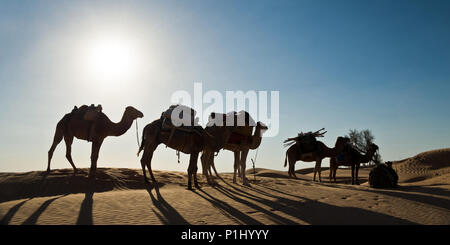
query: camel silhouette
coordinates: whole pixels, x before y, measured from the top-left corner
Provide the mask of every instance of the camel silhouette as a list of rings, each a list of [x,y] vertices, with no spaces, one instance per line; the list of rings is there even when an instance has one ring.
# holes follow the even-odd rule
[[[74,110],[70,113],[66,114],[57,124],[52,145],[48,153],[48,162],[47,173],[50,173],[50,165],[53,153],[59,143],[64,139],[66,146],[66,157],[73,168],[75,173],[77,173],[77,169],[72,159],[71,152],[71,146],[75,137],[81,140],[92,141],[91,158],[91,164],[89,176],[91,177],[95,176],[95,172],[97,167],[97,162],[100,148],[105,138],[109,136],[118,136],[122,135],[131,127],[133,120],[143,117],[143,113],[139,111],[131,106],[127,106],[124,112],[121,121],[117,123],[112,122],[104,113],[100,112],[94,123],[92,121],[84,120],[79,114],[79,110]]]
[[[329,176],[330,182],[333,178],[336,183],[336,173],[338,166],[351,166],[352,174],[352,185],[356,184],[359,185],[358,174],[361,163],[367,163],[371,160],[378,149],[378,146],[374,144],[369,144],[368,150],[366,154],[362,154],[357,150],[350,146],[346,151],[343,151],[341,157],[334,156],[330,160],[330,174]]]
[[[306,162],[316,162],[314,170],[314,174],[313,181],[316,181],[316,174],[318,171],[319,178],[319,182],[321,182],[321,163],[324,158],[329,157],[333,158],[339,154],[343,150],[346,143],[349,139],[342,137],[338,137],[335,144],[334,148],[328,148],[325,144],[320,141],[317,142],[316,150],[310,153],[304,154],[300,151],[299,143],[292,144],[286,152],[286,156],[284,164],[284,167],[286,167],[289,161],[289,168],[288,173],[290,177],[297,178],[295,172],[295,163],[300,160]]]

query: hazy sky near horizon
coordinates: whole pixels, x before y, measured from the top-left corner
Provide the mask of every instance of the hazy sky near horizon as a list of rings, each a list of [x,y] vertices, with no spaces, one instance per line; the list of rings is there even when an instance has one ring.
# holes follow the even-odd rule
[[[331,148],[337,136],[348,134],[349,129],[371,129],[384,160],[399,160],[427,150],[450,147],[450,14],[450,1],[381,0],[373,1],[180,1],[0,1],[0,102],[3,107],[0,118],[0,172],[45,170],[48,150],[51,145],[56,124],[75,105],[98,103],[113,122],[119,121],[125,107],[131,105],[144,112],[144,118],[139,120],[140,131],[170,105],[170,96],[177,90],[193,91],[194,82],[202,82],[203,90],[232,91],[280,91],[280,132],[276,137],[264,138],[258,154],[257,167],[283,170],[285,151],[281,141],[302,131],[311,131],[325,127],[328,132],[322,140]],[[101,150],[98,167],[117,167],[140,168],[137,152],[135,125],[121,137],[106,138]],[[175,151],[161,145],[154,154],[152,167],[157,170],[187,170],[188,156],[182,154],[181,165],[176,162]],[[92,63],[92,53],[101,53],[103,47],[111,40],[125,44],[124,63],[110,63],[106,66]],[[72,154],[77,167],[89,167],[90,143],[74,140]],[[54,155],[52,168],[71,168],[65,157],[65,147],[62,141]],[[233,163],[231,152],[221,152],[215,163],[219,171],[231,171]],[[297,162],[296,168],[311,167],[310,163]],[[121,73],[122,66],[130,66]],[[253,157],[255,152],[251,151],[248,158]]]

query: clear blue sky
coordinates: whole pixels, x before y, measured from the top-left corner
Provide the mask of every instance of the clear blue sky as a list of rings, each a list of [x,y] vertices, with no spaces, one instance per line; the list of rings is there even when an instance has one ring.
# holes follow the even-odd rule
[[[100,103],[111,120],[119,121],[124,108],[130,104],[141,110],[145,116],[139,123],[141,127],[159,117],[162,110],[168,107],[171,94],[180,89],[192,91],[194,82],[202,82],[205,90],[280,90],[280,134],[273,138],[264,138],[258,154],[257,166],[282,170],[285,151],[281,141],[301,131],[309,131],[325,127],[328,132],[323,140],[327,145],[332,146],[337,136],[346,134],[349,129],[372,129],[384,160],[398,160],[427,150],[450,147],[450,44],[450,1],[379,0],[369,1],[146,1],[5,1],[0,1],[0,101],[2,108],[0,115],[0,171],[28,171],[45,169],[47,155],[57,121],[75,105]],[[139,51],[136,74],[109,85],[86,71],[82,55],[91,38],[104,35],[130,39]],[[122,167],[139,168],[134,126],[124,136],[105,140],[100,154],[99,167]],[[153,169],[186,170],[188,157],[182,156],[182,164],[177,164],[174,151],[160,145],[154,157]],[[87,142],[75,141],[73,148],[73,157],[77,167],[88,167],[90,146]],[[65,147],[62,142],[55,153],[52,168],[70,168],[65,158]],[[232,171],[232,152],[221,152],[216,164],[220,171]],[[308,167],[312,164],[298,162],[296,168]]]

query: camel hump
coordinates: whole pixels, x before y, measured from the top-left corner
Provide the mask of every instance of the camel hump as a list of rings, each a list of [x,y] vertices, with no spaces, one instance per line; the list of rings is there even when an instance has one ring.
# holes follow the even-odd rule
[[[89,105],[91,106],[83,105],[78,108],[77,106],[74,106],[74,108],[71,113],[73,116],[74,117],[80,120],[94,121],[95,120],[102,114],[102,107],[100,104],[96,106],[93,104]]]
[[[195,110],[189,107],[182,105],[177,105],[179,104],[175,105],[171,105],[167,110],[162,113],[161,118],[166,122],[170,122],[170,124],[185,126],[193,126],[197,125],[198,121],[198,118],[195,118],[196,112]],[[172,119],[180,120],[177,122],[173,122]],[[189,120],[189,122],[187,121],[185,120]]]

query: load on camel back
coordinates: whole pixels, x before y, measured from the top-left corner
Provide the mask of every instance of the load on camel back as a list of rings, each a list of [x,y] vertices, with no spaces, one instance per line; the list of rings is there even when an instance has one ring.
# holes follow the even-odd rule
[[[201,136],[207,135],[207,132],[198,124],[199,118],[194,116],[196,116],[196,111],[189,107],[182,105],[171,105],[166,111],[162,112],[161,117],[161,133],[168,133],[169,135],[168,141],[166,145],[176,150],[177,151],[178,161],[179,163],[179,152],[185,152],[186,148],[191,147],[187,144],[190,142],[188,138],[191,137],[191,134],[197,134]],[[173,137],[175,133],[177,133],[177,137],[182,136],[182,141],[181,139],[182,144],[179,144],[179,141],[175,142],[171,142]]]
[[[102,107],[100,104],[96,106],[93,104],[89,105],[91,106],[83,105],[80,107],[74,106],[74,108],[71,112],[72,117],[81,120],[89,121],[90,122],[90,126],[87,133],[88,137],[88,141],[92,141],[95,132],[94,131],[94,127],[95,123],[99,116],[102,112]]]
[[[227,144],[229,147],[241,145],[242,143],[247,142],[249,137],[252,137],[253,129],[256,125],[255,121],[247,111],[242,110],[238,112],[234,111],[230,112],[226,114],[218,113],[211,113],[208,123],[205,127],[210,127],[215,125],[218,126],[227,126],[234,127],[228,139]]]
[[[323,137],[324,135],[327,131],[321,132],[326,129],[324,128],[321,129],[315,132],[307,132],[305,133],[301,132],[295,137],[286,139],[284,142],[284,146],[287,147],[296,144],[301,155],[305,156],[309,154],[310,155],[312,155],[317,149],[317,137]]]

